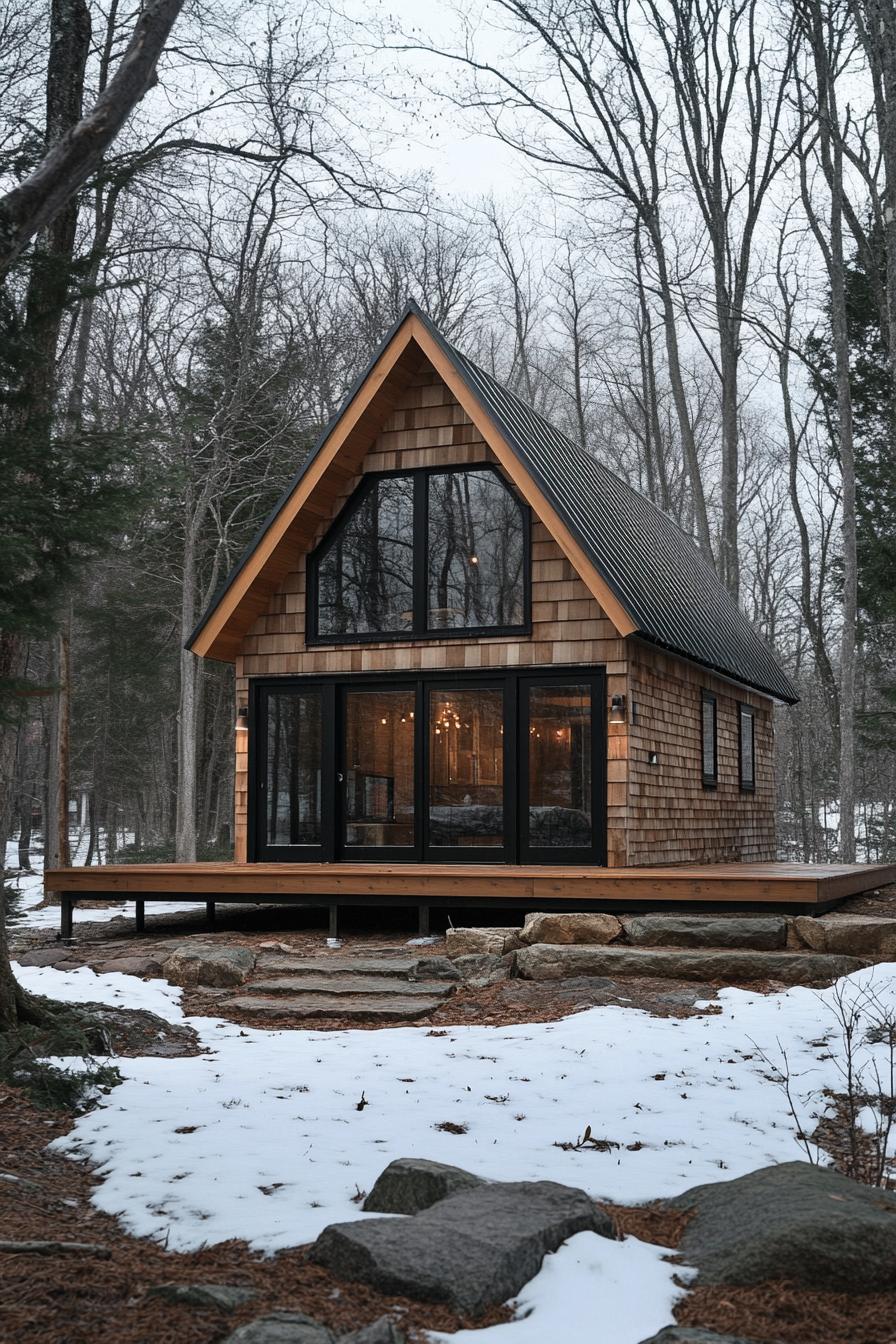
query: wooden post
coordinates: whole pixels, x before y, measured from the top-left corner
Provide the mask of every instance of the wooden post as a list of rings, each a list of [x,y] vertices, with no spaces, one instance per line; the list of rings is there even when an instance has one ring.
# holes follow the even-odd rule
[[[145,902],[142,898],[135,901],[135,924],[137,933],[143,933],[145,928]]]
[[[215,901],[207,901],[206,904],[207,922],[210,929],[214,929],[216,922],[216,905]]]
[[[428,937],[430,932],[430,909],[428,905],[421,904],[418,908],[418,937]]]
[[[329,937],[334,939],[338,937],[338,905],[334,902],[329,907]]]
[[[74,901],[72,896],[66,893],[62,893],[61,898],[61,922],[60,935],[63,940],[71,940],[73,935],[73,909]]]

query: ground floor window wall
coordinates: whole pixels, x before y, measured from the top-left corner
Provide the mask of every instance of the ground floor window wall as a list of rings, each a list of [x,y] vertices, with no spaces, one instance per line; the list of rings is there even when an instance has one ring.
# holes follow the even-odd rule
[[[320,861],[381,859],[458,862],[605,862],[605,701],[603,672],[592,668],[513,672],[491,677],[430,674],[405,677],[258,680],[252,686],[250,853],[257,860]]]

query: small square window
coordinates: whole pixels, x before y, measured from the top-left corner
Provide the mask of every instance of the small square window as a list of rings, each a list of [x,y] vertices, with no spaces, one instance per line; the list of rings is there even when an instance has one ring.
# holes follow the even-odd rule
[[[701,757],[702,781],[705,788],[716,788],[718,783],[717,732],[717,701],[715,696],[706,691],[701,691]]]
[[[741,791],[755,792],[755,710],[750,706],[739,703],[739,782]]]

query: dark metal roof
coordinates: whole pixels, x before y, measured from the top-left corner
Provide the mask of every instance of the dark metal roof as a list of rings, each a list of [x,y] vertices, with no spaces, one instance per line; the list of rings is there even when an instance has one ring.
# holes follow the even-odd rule
[[[561,515],[594,566],[637,625],[640,637],[789,704],[799,697],[772,652],[731,597],[698,547],[671,518],[553,427],[547,421],[449,343],[417,305],[409,301],[405,312],[388,334],[371,361],[372,366],[408,314],[420,318],[500,430],[539,487]],[[275,517],[286,502],[366,376],[365,370],[281,501],[200,621],[188,644],[195,639]]]
[[[579,448],[522,401],[445,340],[420,309],[416,311],[555,508],[563,517],[597,570],[637,624],[639,636],[790,704],[799,697],[771,650],[724,587],[699,548],[674,521],[588,453]]]

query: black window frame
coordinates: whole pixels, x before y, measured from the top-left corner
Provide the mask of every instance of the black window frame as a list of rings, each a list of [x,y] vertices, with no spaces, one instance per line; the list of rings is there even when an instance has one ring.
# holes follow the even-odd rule
[[[305,640],[307,647],[328,647],[369,643],[386,644],[465,638],[494,638],[531,634],[531,510],[499,470],[490,462],[401,469],[365,474],[323,537],[308,555],[306,570],[306,619]],[[494,475],[515,501],[521,517],[523,550],[523,621],[518,624],[499,626],[429,627],[428,622],[428,505],[430,476],[485,471]],[[389,478],[413,478],[413,545],[412,620],[410,628],[402,630],[338,633],[319,633],[319,568],[321,557],[339,538],[366,494],[381,480]]]
[[[594,850],[584,855],[581,849],[540,851],[540,864],[607,866],[607,728],[603,708],[606,704],[606,670],[603,665],[567,666],[524,665],[497,669],[418,669],[404,672],[322,673],[294,676],[253,677],[249,678],[248,808],[248,854],[250,863],[355,862],[514,865],[535,861],[529,848],[524,802],[528,797],[528,782],[520,778],[528,765],[522,729],[528,684],[592,682],[592,807],[594,826]],[[432,845],[425,813],[429,773],[428,702],[429,691],[473,689],[501,687],[504,694],[504,844],[500,847]],[[337,776],[344,773],[344,692],[353,689],[397,689],[416,687],[414,759],[417,785],[414,844],[402,847],[346,847],[342,844],[344,809]],[[265,829],[267,778],[267,738],[263,731],[268,697],[278,692],[303,691],[320,687],[327,735],[322,744],[322,827],[319,847],[268,844]]]
[[[700,756],[701,776],[703,788],[709,790],[717,789],[719,780],[718,763],[718,699],[715,694],[705,689],[701,689],[700,712]],[[708,703],[713,706],[712,723],[712,748],[713,770],[710,775],[705,771],[706,747],[706,736],[705,707]]]
[[[738,775],[740,791],[744,793],[755,793],[756,787],[756,714],[755,707],[745,702],[738,702]],[[745,717],[749,717],[752,725],[750,740],[751,749],[750,754],[751,778],[749,782],[745,782],[744,775],[744,765],[745,761],[744,746],[743,721]]]

